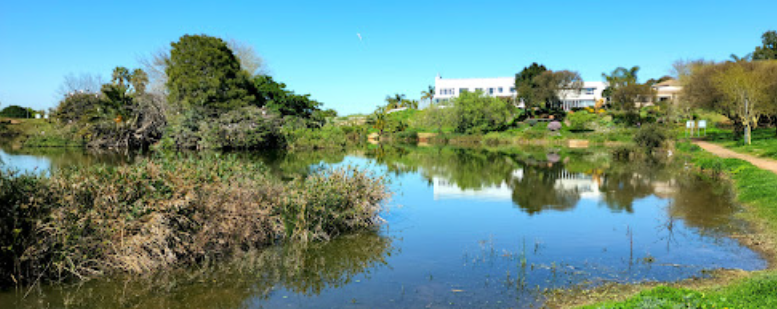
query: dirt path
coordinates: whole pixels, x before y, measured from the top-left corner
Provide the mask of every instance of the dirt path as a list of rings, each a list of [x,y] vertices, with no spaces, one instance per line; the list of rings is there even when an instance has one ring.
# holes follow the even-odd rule
[[[740,153],[730,150],[718,145],[703,141],[695,140],[692,142],[707,151],[723,158],[735,158],[750,162],[752,164],[762,169],[771,171],[777,174],[777,160],[756,157],[754,156]]]

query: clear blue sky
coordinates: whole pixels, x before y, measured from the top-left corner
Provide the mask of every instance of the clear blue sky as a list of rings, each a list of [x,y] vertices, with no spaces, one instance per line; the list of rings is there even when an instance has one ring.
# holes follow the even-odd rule
[[[417,99],[438,72],[444,77],[477,77],[510,76],[535,60],[553,69],[577,70],[586,80],[601,81],[601,73],[618,67],[640,65],[640,80],[667,75],[673,61],[682,58],[726,59],[732,53],[743,55],[752,51],[765,31],[777,28],[777,0],[754,1],[458,1],[250,1],[179,1],[22,1],[0,0],[0,101],[4,107],[12,104],[44,108],[57,105],[56,91],[67,73],[98,73],[107,78],[115,66],[139,67],[137,58],[165,46],[185,34],[204,34],[240,40],[253,45],[265,60],[272,75],[298,93],[306,93],[343,114],[371,112],[388,94],[401,93]],[[363,42],[358,41],[357,32],[362,34]]]

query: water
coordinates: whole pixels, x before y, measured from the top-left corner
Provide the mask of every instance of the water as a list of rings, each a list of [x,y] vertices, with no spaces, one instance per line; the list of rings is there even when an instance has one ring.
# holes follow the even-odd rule
[[[705,270],[724,268],[751,270],[766,268],[764,259],[728,236],[746,231],[734,215],[740,210],[731,203],[724,184],[700,180],[684,168],[682,161],[656,162],[614,162],[606,151],[528,148],[493,150],[440,147],[411,147],[373,146],[344,153],[311,152],[267,155],[241,154],[247,160],[264,160],[280,178],[303,174],[322,166],[351,164],[390,174],[396,195],[382,216],[388,222],[378,230],[340,237],[328,243],[294,244],[269,248],[227,261],[212,262],[190,269],[181,269],[140,278],[112,277],[82,283],[13,290],[0,293],[0,308],[71,307],[82,308],[492,308],[540,306],[545,289],[595,285],[605,282],[671,281],[703,276]],[[49,160],[52,169],[66,164],[131,163],[131,156],[103,157],[75,152],[65,164],[47,155],[32,155],[39,160]],[[4,162],[25,162],[19,154],[2,153]]]

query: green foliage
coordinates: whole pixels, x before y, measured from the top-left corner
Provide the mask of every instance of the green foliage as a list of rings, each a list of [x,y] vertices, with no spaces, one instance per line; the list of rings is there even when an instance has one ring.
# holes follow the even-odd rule
[[[340,234],[373,226],[379,222],[377,216],[382,204],[389,196],[384,179],[352,168],[329,170],[296,181],[284,182],[271,178],[263,165],[240,161],[234,156],[163,156],[120,167],[97,166],[64,168],[49,177],[18,175],[0,169],[0,230],[3,245],[0,251],[0,284],[29,284],[39,279],[52,280],[93,277],[117,272],[142,273],[219,258],[284,239],[302,241],[326,240]]]
[[[646,152],[650,153],[656,148],[661,147],[668,137],[668,134],[665,129],[655,124],[647,124],[649,125],[644,125],[638,129],[634,136],[634,140],[637,145],[643,148]]]
[[[323,125],[325,114],[316,114],[315,112],[319,110],[321,103],[314,100],[310,99],[310,95],[298,95],[291,91],[286,89],[286,84],[275,81],[271,76],[260,75],[253,78],[253,82],[261,98],[265,102],[268,109],[279,112],[281,116],[292,116],[304,119],[309,119],[317,121],[317,125]],[[316,120],[314,116],[322,117]],[[334,111],[329,109],[329,114]]]
[[[241,70],[240,63],[224,41],[218,38],[205,35],[183,35],[178,42],[171,43],[172,47],[165,71],[168,77],[167,86],[169,92],[168,101],[179,109],[187,109],[192,107],[207,108],[200,112],[210,112],[211,108],[216,109],[227,110],[245,106],[257,101],[253,87],[247,72]]]
[[[597,115],[583,110],[571,113],[566,116],[566,120],[570,123],[569,129],[575,131],[593,130],[596,124],[595,123],[597,119]]]
[[[34,118],[35,113],[36,113],[33,109],[29,108],[25,108],[17,105],[12,105],[2,109],[0,112],[0,116],[4,117],[13,118]]]
[[[59,131],[72,132],[72,136],[66,136],[60,132],[54,136],[43,137],[42,141],[30,143],[39,146],[43,146],[60,143],[56,139],[85,141],[90,147],[144,148],[158,141],[162,136],[166,122],[164,111],[166,107],[166,103],[161,95],[144,92],[146,80],[144,70],[136,69],[131,75],[128,69],[118,66],[114,71],[114,78],[112,83],[102,85],[100,93],[69,93],[60,102],[53,114],[53,118],[65,127]]]
[[[772,60],[777,59],[777,32],[772,30],[765,32],[762,36],[762,46],[756,47],[752,56],[754,60]]]
[[[516,74],[515,81],[515,87],[518,94],[518,99],[523,100],[527,108],[535,107],[544,102],[535,95],[535,90],[538,86],[535,81],[535,78],[548,70],[544,65],[540,65],[535,62],[528,67],[524,67],[522,71]]]
[[[488,132],[502,130],[510,125],[513,118],[510,104],[500,99],[488,96],[481,91],[474,92],[466,92],[462,94],[454,100],[453,113],[456,133],[475,134],[483,134]]]
[[[263,149],[272,148],[280,143],[280,127],[281,119],[273,112],[268,113],[264,109],[253,106],[246,106],[222,114],[217,118],[210,121],[201,122],[201,126],[199,129],[203,134],[199,147],[210,149]]]
[[[292,149],[341,149],[345,147],[348,141],[346,131],[339,127],[332,125],[326,125],[320,128],[313,128],[297,127],[299,128],[285,127],[282,129],[287,148]]]

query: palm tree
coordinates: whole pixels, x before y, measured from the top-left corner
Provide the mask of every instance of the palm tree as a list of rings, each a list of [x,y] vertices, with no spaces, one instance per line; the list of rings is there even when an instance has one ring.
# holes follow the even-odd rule
[[[123,67],[119,66],[114,69],[112,75],[112,81],[113,83],[123,87],[125,82],[130,80],[130,74],[129,70],[125,67]]]
[[[435,94],[435,87],[434,87],[430,85],[428,86],[428,90],[424,91],[421,92],[421,100],[426,100],[428,99],[431,106],[431,104]]]
[[[751,60],[753,55],[752,53],[749,53],[742,57],[740,57],[732,53],[730,56],[731,60],[730,58],[729,62],[746,62]]]
[[[374,119],[374,123],[373,127],[381,132],[378,134],[382,136],[387,123],[386,112],[388,108],[386,107],[380,107],[373,113]]]
[[[401,107],[401,105],[406,96],[403,94],[398,94],[398,93],[393,96],[387,96],[385,100],[388,103],[386,107],[389,110]]]
[[[136,93],[140,94],[144,93],[147,84],[149,80],[148,75],[141,69],[139,68],[134,70],[130,77],[129,81]]]

